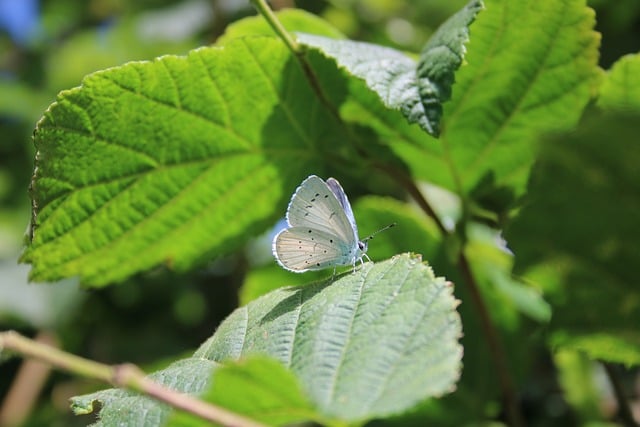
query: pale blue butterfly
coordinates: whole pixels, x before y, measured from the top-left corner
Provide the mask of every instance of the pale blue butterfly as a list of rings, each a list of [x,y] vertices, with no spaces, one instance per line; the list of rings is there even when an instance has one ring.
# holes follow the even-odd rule
[[[325,181],[315,175],[311,175],[302,182],[293,195],[287,209],[286,218],[288,227],[275,236],[272,247],[274,255],[279,265],[288,270],[299,273],[344,265],[355,265],[357,261],[363,262],[362,257],[370,258],[366,255],[368,241],[372,236],[359,241],[357,226],[350,204],[344,191],[336,179],[330,178]]]

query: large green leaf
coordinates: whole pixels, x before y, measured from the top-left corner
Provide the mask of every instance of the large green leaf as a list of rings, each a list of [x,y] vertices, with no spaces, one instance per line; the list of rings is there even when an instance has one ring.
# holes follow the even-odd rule
[[[439,123],[443,110],[442,103],[450,99],[456,72],[463,62],[466,51],[465,45],[468,41],[469,33],[469,27],[475,19],[477,14],[484,7],[481,0],[471,0],[467,6],[447,20],[429,40],[421,52],[419,64],[417,68],[417,77],[420,98],[428,120],[434,124],[436,136],[440,131]]]
[[[454,309],[457,303],[452,294],[452,287],[443,278],[435,278],[432,271],[415,256],[402,255],[380,263],[365,265],[354,273],[349,273],[335,282],[319,282],[305,287],[279,289],[237,310],[218,328],[216,333],[196,352],[196,356],[214,360],[222,360],[258,353],[265,353],[278,359],[295,373],[313,402],[322,414],[346,420],[361,420],[404,411],[427,397],[441,395],[451,390],[460,373],[461,348],[457,342],[461,334],[459,317]]]
[[[37,126],[35,134],[37,157],[32,189],[34,212],[31,243],[22,258],[33,265],[31,279],[39,281],[78,275],[85,284],[103,285],[164,262],[180,271],[207,257],[232,250],[249,236],[266,228],[280,215],[291,189],[311,171],[319,173],[325,151],[335,156],[336,149],[328,150],[326,145],[347,139],[339,126],[315,96],[303,71],[279,40],[263,37],[232,41],[221,48],[204,48],[192,52],[186,57],[166,56],[152,62],[131,63],[88,76],[81,87],[62,92]]]
[[[473,0],[439,29],[425,46],[418,65],[411,57],[397,50],[372,44],[347,40],[339,40],[307,34],[298,34],[298,40],[308,46],[316,48],[334,59],[351,74],[364,80],[369,88],[378,95],[387,108],[399,110],[410,123],[417,123],[427,132],[434,135],[439,135],[439,124],[442,114],[442,103],[449,99],[454,78],[454,73],[461,64],[465,53],[464,44],[467,40],[468,27],[483,4],[478,0]]]
[[[554,344],[578,348],[595,357],[632,364],[640,364],[640,334],[637,327],[640,322],[640,291],[637,285],[637,267],[640,263],[638,219],[640,215],[640,175],[637,168],[640,163],[640,147],[637,136],[640,132],[638,117],[611,117],[589,117],[577,132],[553,138],[543,146],[538,165],[531,178],[528,202],[508,231],[507,237],[516,255],[516,268],[539,281],[546,291],[547,297],[556,307],[551,323]]]
[[[627,55],[618,60],[607,74],[600,90],[600,96],[598,100],[598,105],[606,110],[640,114],[640,54],[634,54],[632,55]]]
[[[149,376],[153,381],[180,392],[199,395],[201,399],[234,412],[271,425],[280,425],[320,418],[303,394],[295,376],[278,362],[264,357],[251,357],[241,361],[220,364],[207,360],[196,358],[190,358],[179,361],[164,369]],[[203,424],[202,420],[189,414],[180,412],[173,414],[170,407],[149,397],[125,390],[109,389],[72,398],[72,410],[79,415],[95,412],[95,402],[100,402],[102,407],[99,413],[99,420],[94,426],[154,426],[163,425],[198,426]]]
[[[293,32],[298,31],[339,39],[344,38],[343,34],[328,23],[317,16],[309,13],[301,9],[283,9],[276,12],[277,18],[287,31]],[[249,36],[262,35],[275,35],[273,30],[263,16],[255,16],[245,18],[229,25],[222,36],[218,38],[217,44],[224,44],[236,38]]]
[[[129,426],[158,426],[163,424],[171,412],[169,406],[149,397],[130,391],[119,389],[110,389],[90,394],[71,398],[71,407],[75,414],[79,415],[92,413],[95,409],[95,402],[99,401],[101,405],[99,426],[110,426],[114,425]],[[162,385],[183,393],[198,394],[210,387],[212,373],[221,366],[213,361],[198,358],[188,358],[176,362],[161,371],[149,375],[150,379]]]
[[[599,74],[597,66],[599,35],[593,31],[595,20],[593,11],[586,7],[585,0],[486,0],[486,8],[473,24],[465,58],[468,63],[457,72],[452,100],[445,104],[441,139],[459,192],[469,192],[482,182],[491,184],[488,192],[503,186],[512,187],[516,195],[522,194],[534,156],[533,145],[539,132],[569,128],[575,125],[595,89]]]
[[[462,351],[458,341],[461,336],[461,324],[456,309],[458,302],[453,296],[451,284],[434,276],[432,270],[416,255],[401,255],[380,263],[368,263],[334,281],[324,281],[305,286],[278,289],[234,311],[220,326],[214,335],[199,348],[193,356],[151,376],[164,384],[187,393],[200,393],[207,387],[209,375],[218,364],[259,354],[272,356],[295,374],[319,419],[361,421],[405,411],[423,400],[452,391],[460,375]],[[94,399],[103,403],[102,418],[116,416],[120,411],[129,417],[117,418],[126,425],[156,425],[167,417],[167,408],[148,399],[125,391],[111,390],[74,399],[75,406],[85,412],[91,411]],[[294,390],[281,399],[275,399],[282,381],[263,380],[260,386],[266,394],[252,403],[231,393],[245,375],[253,375],[239,367],[240,371],[228,385],[214,373],[214,389],[229,392],[226,397],[212,399],[246,415],[258,415],[261,403],[278,406],[280,415],[313,414]],[[263,364],[250,371],[265,369]]]
[[[214,381],[210,388],[202,395],[203,399],[260,421],[273,425],[280,425],[320,418],[304,395],[301,387],[294,374],[277,361],[263,357],[253,356],[235,363],[228,363],[216,371]]]

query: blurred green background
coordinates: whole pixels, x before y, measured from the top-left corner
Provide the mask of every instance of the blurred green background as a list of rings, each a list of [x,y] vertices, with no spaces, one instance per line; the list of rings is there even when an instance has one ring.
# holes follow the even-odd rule
[[[31,136],[37,121],[59,91],[79,85],[85,74],[134,60],[147,60],[163,54],[183,54],[196,47],[213,43],[229,23],[255,13],[247,0],[189,0],[185,1],[143,0],[132,2],[121,0],[0,0],[0,330],[15,329],[29,336],[53,339],[66,350],[105,363],[134,362],[150,370],[191,351],[213,333],[217,325],[238,303],[237,291],[249,264],[270,261],[269,237],[257,242],[246,254],[212,263],[204,270],[180,276],[162,269],[132,278],[125,284],[100,290],[83,291],[73,279],[54,285],[27,283],[28,266],[17,265],[30,215],[28,188],[33,166],[34,151]],[[440,23],[467,2],[459,0],[309,0],[291,1],[272,1],[274,8],[299,7],[323,17],[352,39],[362,40],[417,52]],[[28,415],[24,425],[51,426],[86,425],[91,419],[72,416],[68,408],[68,397],[102,387],[54,371],[43,380],[42,389],[32,380],[34,399],[21,399],[21,408],[12,406],[11,416],[23,409]],[[602,38],[601,66],[606,69],[621,55],[640,51],[640,0],[589,0],[589,4],[595,9]],[[0,406],[6,400],[22,361],[16,359],[0,364]]]

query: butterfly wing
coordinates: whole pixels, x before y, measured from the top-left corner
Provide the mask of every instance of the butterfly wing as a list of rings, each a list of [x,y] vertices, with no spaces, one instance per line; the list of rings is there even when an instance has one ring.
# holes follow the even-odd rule
[[[273,252],[280,266],[288,270],[300,273],[311,270],[318,270],[333,266],[353,264],[356,254],[356,248],[349,242],[344,241],[339,237],[321,230],[298,226],[283,230],[273,239]]]
[[[342,196],[348,208],[348,213],[345,209],[343,203],[330,186],[317,176],[311,175],[302,182],[292,197],[287,212],[287,222],[292,227],[302,227],[317,230],[336,237],[346,244],[357,247],[358,239],[355,223],[349,216],[353,217],[350,206],[342,190]],[[337,184],[340,190],[343,189]]]
[[[354,215],[348,199],[343,189],[338,181],[331,177],[326,180],[327,185],[331,190],[342,207],[345,214],[350,223],[355,236],[356,240],[358,239],[358,234],[357,227]]]

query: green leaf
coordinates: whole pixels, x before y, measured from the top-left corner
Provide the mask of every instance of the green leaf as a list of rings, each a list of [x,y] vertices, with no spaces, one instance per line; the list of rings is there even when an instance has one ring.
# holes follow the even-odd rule
[[[71,398],[71,407],[75,414],[79,415],[92,413],[95,409],[95,402],[101,402],[100,419],[96,426],[110,426],[114,425],[131,426],[160,426],[167,418],[171,411],[169,406],[149,397],[130,391],[119,389],[108,389],[85,395]],[[199,358],[188,358],[176,362],[165,369],[149,375],[150,380],[180,392],[192,394],[198,394],[207,389],[213,372],[219,365],[212,361]]]
[[[298,34],[298,40],[305,45],[318,49],[326,55],[335,59],[339,66],[344,68],[353,75],[365,81],[369,89],[377,94],[387,108],[401,111],[409,123],[418,123],[421,128],[430,134],[439,135],[439,124],[442,114],[442,103],[449,99],[454,78],[454,73],[461,64],[464,53],[464,44],[467,40],[468,27],[481,7],[481,1],[473,0],[468,6],[452,17],[438,30],[424,48],[418,65],[410,56],[397,50],[372,44],[347,40],[338,40],[307,34]]]
[[[431,218],[419,213],[418,209],[411,205],[388,197],[372,196],[359,198],[354,205],[354,211],[358,220],[361,237],[365,237],[377,231],[390,224],[395,223],[395,227],[377,234],[370,240],[368,254],[373,261],[388,258],[398,253],[407,252],[419,253],[427,260],[434,259],[442,241],[441,234],[435,223]]]
[[[253,356],[237,362],[229,362],[222,364],[199,358],[188,358],[174,363],[170,366],[149,376],[151,380],[180,392],[197,395],[204,401],[212,403],[239,414],[273,425],[280,425],[320,418],[303,394],[295,376],[278,362],[267,358]],[[107,389],[90,394],[71,398],[72,408],[77,415],[93,413],[96,401],[101,403],[98,426],[112,426],[202,425],[202,420],[186,413],[172,411],[168,405],[137,393],[119,389]]]
[[[465,248],[465,253],[471,262],[474,274],[482,287],[484,295],[492,309],[492,314],[495,322],[501,324],[504,329],[516,330],[518,322],[516,313],[521,313],[539,322],[548,322],[551,317],[551,307],[543,298],[539,290],[517,280],[512,275],[514,256],[506,247],[499,233],[489,227],[479,224],[471,224],[468,228],[467,235],[469,240]]]
[[[120,280],[163,262],[180,271],[208,258],[228,252],[273,223],[282,212],[291,189],[311,172],[321,173],[323,152],[337,153],[323,146],[331,142],[348,140],[343,131],[315,95],[297,62],[277,38],[254,37],[231,42],[221,48],[201,48],[184,57],[166,56],[152,62],[131,63],[88,76],[81,87],[62,92],[37,126],[35,137],[37,161],[32,187],[34,214],[32,241],[21,260],[32,264],[31,279],[39,281],[79,275],[84,284],[97,286]],[[316,58],[315,66],[322,68],[322,58]]]
[[[435,278],[432,271],[415,256],[402,255],[376,264],[367,263],[353,273],[348,273],[334,282],[319,282],[303,287],[278,289],[235,311],[220,326],[215,334],[197,351],[194,356],[219,361],[234,359],[252,354],[267,354],[279,360],[294,372],[317,409],[325,416],[350,421],[359,421],[405,411],[424,399],[451,391],[460,374],[462,350],[458,343],[461,333],[459,316],[455,310],[457,302],[452,295],[452,287],[443,278]]]
[[[353,75],[365,81],[369,89],[378,95],[387,108],[400,110],[410,123],[417,123],[425,130],[430,133],[434,133],[435,129],[420,102],[417,79],[415,74],[416,66],[414,59],[400,51],[390,48],[368,43],[348,40],[337,40],[325,37],[301,33],[297,33],[298,42],[322,52],[325,55],[336,60],[337,64]]]
[[[185,393],[200,394],[207,388],[213,401],[244,414],[271,422],[307,419],[356,422],[403,412],[428,398],[451,392],[460,375],[462,351],[458,341],[461,336],[460,318],[455,309],[459,302],[452,296],[452,284],[434,276],[432,271],[418,256],[404,254],[380,263],[369,263],[332,281],[316,282],[310,285],[276,290],[236,310],[220,325],[215,334],[200,347],[194,355],[150,376],[154,380]],[[169,407],[131,392],[111,389],[72,399],[75,413],[92,412],[94,400],[102,401],[101,419],[105,426],[118,422],[122,425],[158,425],[169,415]],[[275,358],[295,375],[312,406],[308,405],[291,376],[270,362],[252,361],[221,368],[219,364],[263,354]],[[214,370],[213,383],[208,380]]]
[[[584,0],[544,0],[533,2],[525,0],[486,0],[486,8],[473,23],[465,59],[469,63],[456,73],[456,84],[451,102],[445,104],[441,139],[448,157],[458,193],[469,193],[484,179],[491,178],[497,191],[504,186],[512,188],[517,196],[522,194],[534,156],[533,145],[538,134],[545,131],[571,128],[578,120],[595,89],[600,74],[597,66],[599,36],[593,29],[595,22],[593,11],[586,7]]]
[[[438,135],[440,131],[439,124],[443,112],[442,103],[450,99],[453,85],[455,78],[455,73],[463,62],[466,51],[464,46],[468,41],[469,27],[475,19],[477,14],[484,7],[481,0],[471,0],[467,6],[447,20],[435,33],[429,40],[421,52],[419,64],[417,68],[417,75],[420,99],[429,123],[433,124],[434,130],[433,134]]]
[[[624,117],[617,116],[599,117],[591,115],[577,131],[550,139],[543,146],[539,162],[530,181],[528,202],[507,232],[507,238],[516,255],[516,269],[542,284],[547,297],[556,308],[551,324],[552,331],[572,339],[580,336],[582,348],[593,356],[626,363],[640,363],[640,334],[636,326],[640,323],[640,291],[637,285],[637,269],[640,259],[637,243],[640,239],[640,232],[637,223],[640,216],[640,177],[637,166],[640,162],[640,145],[636,142],[640,130],[638,116]],[[603,333],[630,347],[625,351],[610,351],[600,337]],[[588,336],[594,337],[593,345],[586,346],[583,339]]]
[[[214,373],[213,382],[207,390],[200,395],[201,399],[268,425],[285,425],[319,419],[318,415],[303,394],[300,386],[295,376],[278,362],[265,357],[252,357],[220,366]],[[171,426],[202,426],[202,420],[192,415],[182,412],[176,412],[166,425]]]
[[[275,13],[277,17],[287,31],[294,32],[302,32],[319,35],[340,40],[346,36],[322,19],[301,9],[283,9]],[[225,44],[234,39],[240,37],[261,35],[274,36],[275,34],[273,30],[266,20],[261,16],[256,16],[252,17],[248,17],[233,23],[226,28],[224,34],[216,40],[216,44]]]
[[[628,366],[632,366],[640,364],[640,337],[633,330],[628,333],[583,333],[573,331],[570,333],[560,332],[556,333],[552,336],[550,344],[554,347],[580,352],[585,354],[592,359],[611,361],[624,364]]]
[[[600,89],[600,96],[598,100],[598,105],[605,110],[633,113],[640,113],[640,54],[635,54],[622,57],[613,65],[612,69],[608,72]]]
[[[558,379],[564,393],[563,395],[576,411],[582,423],[601,421],[605,419],[604,414],[601,413],[600,404],[602,398],[599,392],[594,376],[594,362],[588,359],[582,354],[566,349],[556,352],[553,356],[555,364],[559,374]]]
[[[368,88],[364,82],[358,79],[353,78],[348,81],[348,95],[340,107],[340,116],[347,122],[370,128],[381,144],[386,144],[398,158],[402,160],[411,172],[411,176],[415,179],[428,181],[446,188],[455,188],[455,184],[444,155],[441,144],[438,140],[426,133],[418,126],[409,124],[401,112],[387,108],[379,97]],[[369,145],[363,144],[367,149]]]

